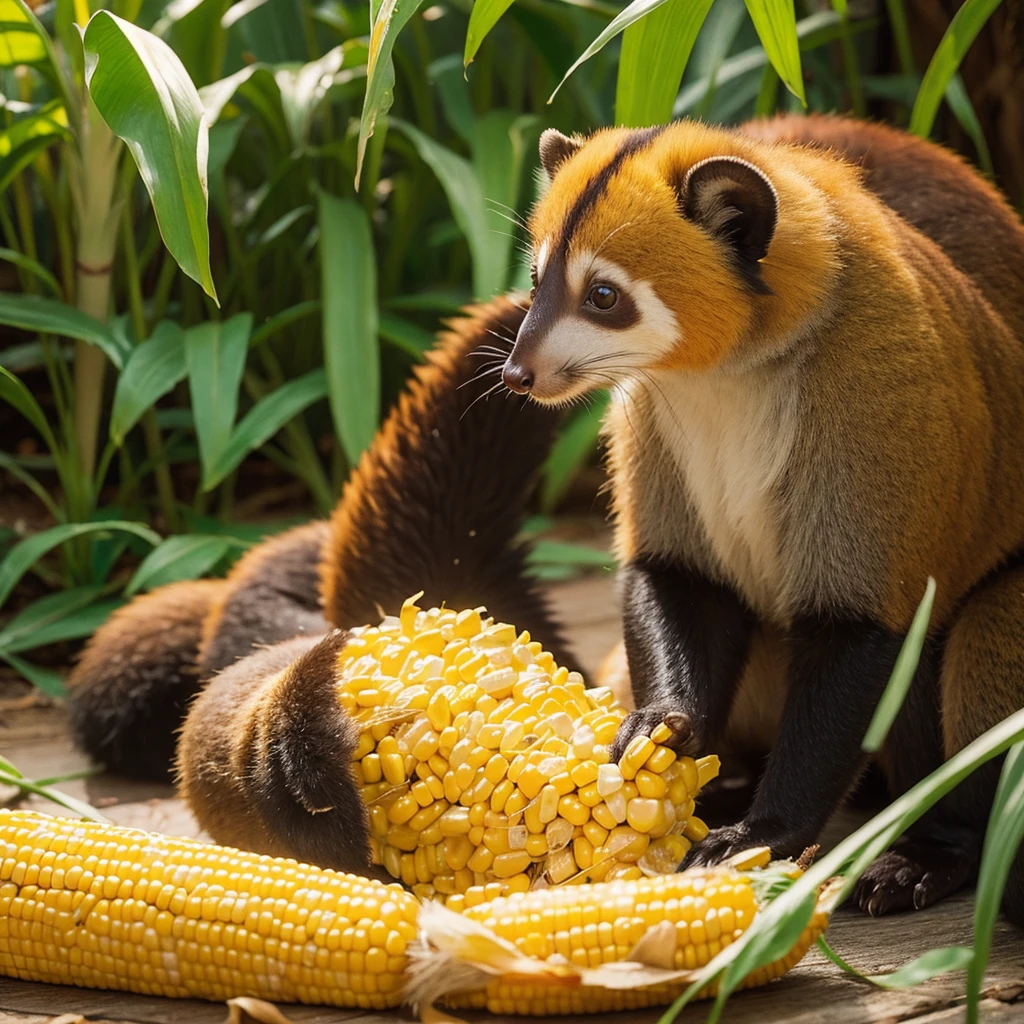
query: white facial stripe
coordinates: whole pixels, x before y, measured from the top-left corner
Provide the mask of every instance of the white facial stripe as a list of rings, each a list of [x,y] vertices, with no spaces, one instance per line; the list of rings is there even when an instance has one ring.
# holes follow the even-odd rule
[[[680,332],[674,313],[662,302],[649,282],[632,278],[620,265],[585,250],[573,257],[567,271],[568,292],[583,301],[587,289],[598,283],[610,284],[630,297],[640,312],[640,323],[626,332],[617,331],[612,333],[620,335],[639,330],[652,337],[644,346],[645,350],[655,358],[665,354],[673,348],[679,340]]]
[[[536,273],[538,283],[543,277],[550,252],[550,239],[545,239],[541,245],[536,258]]]
[[[572,259],[567,270],[569,302],[582,304],[588,288],[599,282],[612,285],[632,300],[640,315],[638,323],[628,328],[601,327],[598,316],[592,317],[571,313],[560,318],[530,354],[530,364],[536,380],[531,394],[539,401],[556,403],[574,398],[594,388],[627,382],[636,371],[653,365],[677,344],[680,333],[674,313],[660,300],[650,282],[635,280],[617,264],[583,253]]]

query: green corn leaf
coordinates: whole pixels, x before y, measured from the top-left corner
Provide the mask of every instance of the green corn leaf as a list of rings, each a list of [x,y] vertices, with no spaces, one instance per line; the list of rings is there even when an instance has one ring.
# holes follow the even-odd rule
[[[0,0],[0,68],[23,64],[32,65],[53,81],[57,88],[60,98],[59,103],[65,110],[73,135],[78,136],[80,129],[79,104],[70,80],[48,34],[31,9],[23,0]]]
[[[119,371],[123,366],[130,347],[106,325],[74,307],[48,297],[3,292],[0,296],[0,323],[25,330],[68,337],[83,341],[100,348]]]
[[[528,559],[531,564],[544,564],[611,569],[615,568],[615,558],[609,553],[586,545],[550,540],[538,540],[533,546]]]
[[[471,12],[466,36],[463,59],[463,66],[468,67],[475,57],[483,41],[503,14],[510,8],[514,0],[475,0]]]
[[[974,951],[966,947],[953,946],[932,949],[890,973],[882,975],[868,975],[867,979],[877,986],[888,989],[898,989],[916,986],[940,974],[966,969],[974,959]]]
[[[987,828],[975,896],[975,924],[972,962],[969,964],[966,989],[968,1003],[967,1024],[977,1024],[983,979],[991,948],[994,923],[999,910],[1008,873],[1024,838],[1024,743],[1018,743],[1008,753],[1002,769]]]
[[[984,172],[990,176],[994,174],[992,158],[983,130],[960,74],[956,73],[950,79],[945,91],[945,98],[957,121],[969,136],[974,144],[977,152],[979,165]]]
[[[635,23],[624,30],[617,79],[615,118],[617,125],[639,127],[662,124],[671,120],[673,108],[683,74],[700,30],[712,6],[712,0],[669,0]]]
[[[180,60],[161,39],[101,9],[90,20],[84,35],[86,79],[92,100],[112,132],[125,141],[134,158],[151,199],[163,241],[183,271],[216,300],[216,292],[210,269],[207,180],[208,130],[200,97]]]
[[[756,28],[760,40],[772,65],[787,88],[806,106],[806,99],[803,81],[794,5],[794,0],[746,0],[746,5]]]
[[[21,466],[16,460],[6,453],[0,451],[0,467],[8,472],[26,486],[40,501],[48,510],[55,521],[62,522],[66,517],[59,507],[54,501],[47,490],[39,480]],[[2,381],[0,381],[0,394],[2,394]]]
[[[0,659],[12,667],[26,680],[49,697],[60,700],[66,696],[66,689],[63,678],[56,672],[34,664],[0,649]],[[4,779],[4,773],[0,771],[0,783],[6,783],[10,780]]]
[[[125,589],[125,595],[130,597],[143,590],[150,590],[169,583],[198,578],[208,572],[231,548],[239,546],[231,537],[196,534],[168,537],[151,551],[139,566]]]
[[[924,597],[918,608],[896,661],[890,680],[876,709],[862,744],[864,750],[872,754],[880,748],[902,705],[913,680],[927,634],[936,588],[935,580],[929,576]]]
[[[575,70],[597,53],[609,42],[625,29],[662,5],[667,0],[633,0],[625,8],[614,17],[610,23],[585,50],[564,75],[549,99],[549,103],[553,101],[558,92]]]
[[[317,369],[283,384],[258,401],[233,431],[229,441],[211,468],[208,485],[213,487],[236,468],[249,451],[259,447],[311,404],[327,396],[326,376],[323,369]]]
[[[32,114],[18,119],[0,133],[0,194],[4,191],[10,182],[44,150],[54,144],[71,138],[67,125],[67,115],[59,101],[54,100]]]
[[[482,189],[473,166],[468,160],[437,142],[409,123],[392,118],[392,127],[401,131],[412,141],[422,159],[434,172],[447,195],[453,216],[469,245],[473,263],[474,292],[477,299],[487,298],[503,290],[507,269],[507,257],[501,255],[501,247],[494,244]]]
[[[162,321],[154,330],[152,336],[132,350],[117,382],[110,424],[110,438],[117,445],[121,445],[128,432],[157,400],[170,391],[186,374],[185,334],[178,325],[170,321]]]
[[[360,122],[355,183],[358,190],[367,141],[374,131],[378,119],[386,114],[392,104],[395,78],[393,62],[391,56],[397,35],[419,7],[423,0],[371,0],[372,25],[367,63],[367,84]]]
[[[0,260],[14,264],[22,270],[32,275],[44,285],[60,301],[63,297],[63,291],[58,281],[50,271],[36,260],[24,254],[8,248],[0,248]],[[0,192],[4,186],[0,182]]]
[[[359,204],[321,192],[319,198],[320,255],[323,310],[322,321],[324,364],[331,410],[336,432],[350,464],[354,466],[376,432],[380,414],[380,353],[378,343],[376,260],[370,223],[365,210]]]
[[[58,453],[60,448],[41,407],[28,389],[20,380],[4,367],[0,366],[0,399],[4,400],[19,412],[39,431],[51,453]]]
[[[487,239],[482,274],[489,279],[482,282],[482,287],[493,287],[493,294],[508,289],[510,272],[517,259],[513,252],[518,220],[514,213],[519,198],[526,155],[535,151],[540,132],[540,120],[532,115],[517,116],[511,111],[493,110],[476,120],[472,149],[472,165],[484,199]],[[492,293],[482,291],[481,297]]]
[[[48,595],[34,602],[14,616],[0,632],[0,649],[13,653],[54,641],[46,638],[54,628],[65,622],[73,621],[78,614],[95,602],[103,591],[99,584],[72,588]],[[77,635],[73,632],[58,639],[68,639]],[[37,640],[37,634],[43,634],[44,640]]]
[[[275,70],[274,77],[280,91],[282,107],[293,145],[297,148],[309,144],[313,115],[334,80],[345,64],[346,46],[337,46],[319,59],[294,69],[286,67]]]
[[[942,99],[952,78],[978,34],[999,5],[1000,0],[966,0],[957,11],[931,59],[913,107],[909,128],[910,132],[925,137],[930,135]]]
[[[596,447],[603,417],[609,402],[608,392],[602,391],[595,395],[589,407],[579,409],[564,427],[549,454],[544,466],[540,497],[542,512],[551,513],[562,499],[580,468]]]
[[[202,467],[202,487],[204,491],[212,488],[212,470],[228,446],[237,410],[238,391],[244,370],[252,324],[252,314],[239,314],[224,322],[206,322],[185,331],[185,352],[192,408]]]
[[[28,569],[37,561],[55,547],[76,537],[93,533],[126,532],[139,537],[154,546],[160,542],[159,535],[143,524],[124,520],[111,520],[102,522],[63,524],[49,528],[23,540],[10,549],[0,565],[0,607],[4,604],[14,587]]]
[[[381,338],[421,362],[425,353],[433,347],[434,337],[430,332],[390,313],[384,312],[380,314],[378,328]]]

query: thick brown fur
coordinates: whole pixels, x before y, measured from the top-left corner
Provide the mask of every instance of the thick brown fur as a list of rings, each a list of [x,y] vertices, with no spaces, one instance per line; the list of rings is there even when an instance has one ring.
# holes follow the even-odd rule
[[[300,637],[254,653],[215,676],[193,704],[182,733],[178,752],[182,793],[201,826],[219,842],[272,855],[287,856],[318,865],[366,874],[369,867],[368,817],[353,775],[350,758],[359,734],[337,703],[335,661],[347,638],[345,633],[337,630],[325,637]]]
[[[201,683],[197,660],[204,619],[224,596],[228,585],[223,579],[174,583],[138,598],[116,612],[97,632],[68,679],[68,701],[75,742],[110,771],[161,781],[169,781],[176,743],[176,731],[192,698],[200,691]]]
[[[536,583],[524,573],[527,547],[516,540],[536,470],[548,452],[560,414],[557,410],[525,405],[523,398],[502,393],[480,397],[496,380],[491,374],[474,381],[487,364],[470,356],[481,346],[481,324],[487,322],[486,335],[499,352],[510,348],[524,313],[524,295],[469,308],[468,317],[452,321],[443,342],[415,372],[415,383],[403,395],[350,479],[332,519],[331,540],[322,566],[325,610],[333,626],[350,627],[378,620],[380,609],[395,613],[397,597],[423,591],[425,606],[444,603],[455,608],[483,605],[499,620],[529,626],[561,664],[576,665]]]

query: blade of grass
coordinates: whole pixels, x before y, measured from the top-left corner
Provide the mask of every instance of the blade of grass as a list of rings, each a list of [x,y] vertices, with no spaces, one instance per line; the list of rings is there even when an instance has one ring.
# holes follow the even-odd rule
[[[640,127],[665,123],[671,119],[673,107],[684,72],[698,35],[712,6],[712,0],[669,0],[629,26],[624,30],[617,76],[615,107],[616,125]]]
[[[1024,833],[1024,743],[1018,743],[1010,751],[1003,766],[987,827],[975,898],[974,958],[969,966],[966,987],[968,1024],[977,1024],[982,983],[990,952],[994,925],[1001,901],[1008,873],[1015,857],[1024,856],[1019,850]]]
[[[926,636],[934,600],[936,586],[934,578],[929,577],[923,599],[918,608],[896,661],[890,681],[877,707],[862,744],[862,749],[871,754],[880,748],[900,709],[912,683]]]
[[[25,778],[9,761],[2,759],[0,766],[0,785],[8,785],[14,787],[23,793],[32,793],[58,804],[88,820],[103,822],[110,822],[107,818],[90,805],[71,796],[34,780]]]
[[[759,38],[772,65],[785,85],[800,101],[803,106],[807,105],[802,74],[794,4],[793,0],[745,0]]]
[[[931,133],[940,103],[953,76],[976,37],[999,5],[1000,0],[966,0],[957,11],[932,57],[915,101],[910,121],[909,131],[927,138]]]
[[[376,432],[380,412],[380,352],[378,341],[376,261],[370,221],[363,207],[350,200],[343,200],[321,191],[319,195],[320,256],[323,305],[322,328],[324,363],[332,416],[337,434],[350,465],[354,466]]]

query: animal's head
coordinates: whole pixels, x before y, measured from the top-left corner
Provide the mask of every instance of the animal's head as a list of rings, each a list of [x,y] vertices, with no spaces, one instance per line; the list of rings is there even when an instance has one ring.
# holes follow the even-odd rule
[[[785,199],[768,172],[746,156],[752,144],[731,132],[713,130],[694,123],[677,123],[662,129],[602,131],[582,142],[549,129],[540,138],[541,163],[550,185],[529,220],[533,246],[533,301],[502,375],[507,387],[546,403],[564,402],[595,388],[640,378],[656,369],[711,369],[729,356],[753,320],[778,300],[774,292],[780,275],[765,272],[772,264]]]

